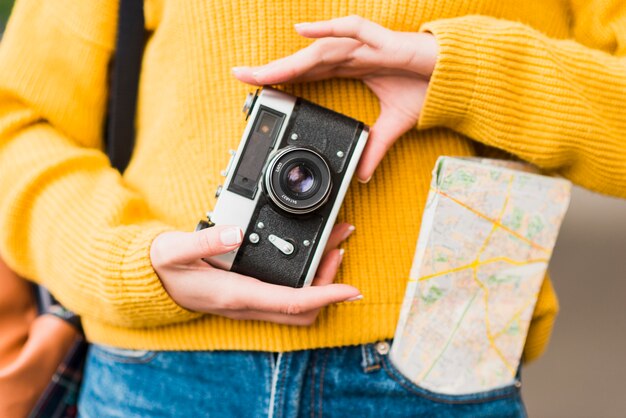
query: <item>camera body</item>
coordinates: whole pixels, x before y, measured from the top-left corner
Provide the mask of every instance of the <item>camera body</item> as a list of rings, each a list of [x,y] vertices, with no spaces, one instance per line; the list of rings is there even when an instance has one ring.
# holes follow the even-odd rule
[[[345,195],[368,137],[369,130],[363,123],[302,99],[271,88],[266,87],[254,95],[250,93],[244,107],[248,122],[237,152],[232,151],[228,168],[221,173],[227,177],[216,193],[218,199],[213,211],[209,216],[209,222],[216,224],[239,225],[245,233],[242,245],[235,251],[206,259],[214,266],[257,278],[270,283],[294,287],[308,286],[312,282]]]

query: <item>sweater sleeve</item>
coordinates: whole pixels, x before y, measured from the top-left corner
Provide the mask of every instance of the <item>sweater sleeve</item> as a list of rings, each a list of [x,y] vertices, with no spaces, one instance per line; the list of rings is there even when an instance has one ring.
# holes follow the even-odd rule
[[[465,16],[426,23],[421,29],[434,34],[441,49],[418,125],[422,129],[438,126],[447,127],[485,144],[504,150],[536,165],[544,170],[562,175],[582,186],[602,193],[626,197],[626,74],[626,4],[615,0],[596,0],[573,3],[575,22],[572,31],[576,40],[555,40],[524,24],[483,16]],[[586,13],[580,8],[595,2],[595,13]],[[587,15],[603,16],[604,20],[601,25]]]
[[[148,250],[155,235],[172,228],[154,217],[140,194],[130,188],[116,170],[112,169],[106,156],[101,150],[101,136],[107,97],[107,71],[115,40],[118,0],[69,1],[20,0],[16,4],[0,47],[0,197],[0,251],[7,262],[20,274],[45,285],[65,305],[79,314],[124,327],[142,327],[163,325],[192,319],[200,315],[181,308],[167,294],[151,265]]]

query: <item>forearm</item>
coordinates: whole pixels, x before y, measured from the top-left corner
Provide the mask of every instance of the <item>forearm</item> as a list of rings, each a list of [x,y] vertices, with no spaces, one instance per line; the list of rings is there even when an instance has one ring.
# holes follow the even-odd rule
[[[118,172],[111,168],[107,159],[100,149],[102,124],[106,99],[107,70],[114,40],[116,1],[60,6],[71,12],[64,21],[46,4],[32,0],[23,0],[17,4],[0,50],[0,200],[0,251],[12,267],[25,276],[44,284],[69,308],[81,314],[121,326],[136,327],[159,325],[190,319],[199,315],[180,308],[166,293],[150,263],[149,248],[153,238],[169,228],[151,214],[141,196],[127,187]],[[88,28],[82,27],[85,20],[93,23]]]
[[[505,150],[546,170],[557,172],[585,187],[608,194],[626,197],[626,117],[622,106],[626,99],[626,60],[582,45],[572,41],[554,40],[525,25],[482,16],[467,16],[427,23],[422,29],[433,32],[440,46],[440,54],[429,88],[418,126],[423,129],[435,126],[446,126],[485,144]]]
[[[39,123],[17,130],[11,135],[0,135],[5,146],[0,147],[0,194],[6,197],[1,202],[0,230],[3,256],[23,275],[43,283],[67,306],[82,315],[88,315],[104,321],[127,326],[147,326],[179,321],[196,315],[179,308],[168,296],[151,266],[149,255],[150,243],[155,236],[171,228],[154,219],[140,196],[126,188],[120,175],[110,167],[107,158],[97,150],[77,147],[45,123]]]

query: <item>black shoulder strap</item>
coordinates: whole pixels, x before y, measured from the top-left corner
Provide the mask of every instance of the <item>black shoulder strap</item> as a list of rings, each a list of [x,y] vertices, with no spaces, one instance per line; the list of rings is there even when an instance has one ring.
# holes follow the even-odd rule
[[[138,87],[145,37],[145,26],[143,6],[143,0],[120,0],[118,19],[116,50],[110,75],[108,114],[106,129],[106,135],[107,153],[111,161],[112,166],[123,172],[129,163],[135,141],[135,121]]]
[[[135,140],[135,118],[138,86],[145,36],[145,28],[143,8],[143,0],[120,0],[118,19],[118,28],[116,46],[116,50],[110,75],[108,112],[105,135],[107,150],[112,165],[122,173],[129,163]],[[35,285],[37,303],[40,313],[44,313],[54,304],[58,303],[44,287]]]

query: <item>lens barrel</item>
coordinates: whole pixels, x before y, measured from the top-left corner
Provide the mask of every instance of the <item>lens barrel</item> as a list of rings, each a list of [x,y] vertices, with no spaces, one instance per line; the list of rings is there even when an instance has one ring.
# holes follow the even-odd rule
[[[265,189],[270,199],[279,207],[287,212],[294,214],[306,214],[314,211],[323,205],[328,199],[332,185],[330,169],[327,163],[321,155],[312,149],[299,147],[289,147],[281,150],[270,159],[265,174]]]

